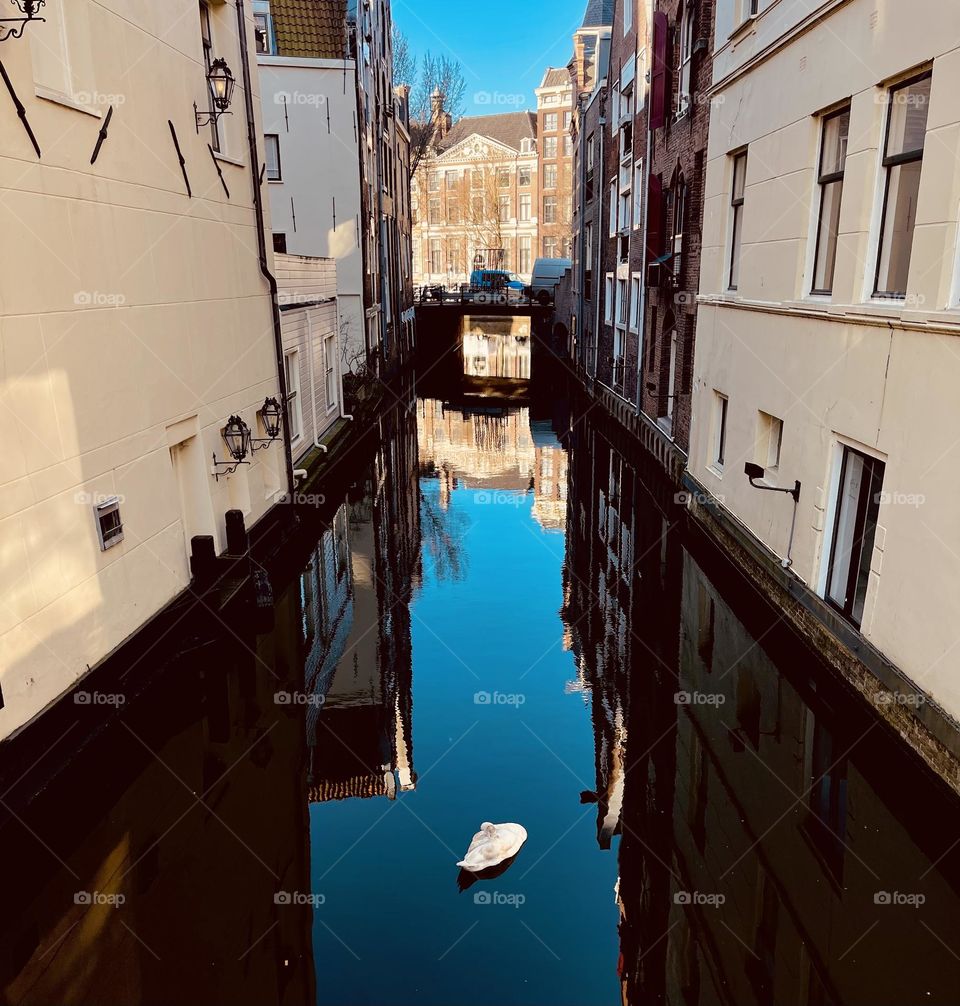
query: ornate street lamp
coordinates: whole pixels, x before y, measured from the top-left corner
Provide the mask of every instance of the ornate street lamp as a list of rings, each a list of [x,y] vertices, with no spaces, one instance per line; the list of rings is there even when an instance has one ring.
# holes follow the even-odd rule
[[[10,38],[20,38],[27,24],[33,22],[45,22],[45,18],[39,16],[38,12],[45,4],[47,0],[10,0],[11,4],[19,11],[21,17],[0,17],[0,43]]]
[[[220,477],[234,473],[241,464],[251,464],[245,460],[248,453],[251,437],[250,427],[239,417],[233,414],[221,432],[232,461],[218,461],[215,452],[213,456],[213,473],[218,482]],[[220,471],[220,467],[227,470]]]
[[[268,447],[279,438],[282,424],[283,410],[277,398],[273,397],[267,397],[264,402],[259,414],[268,438],[249,438],[252,446],[251,453]]]
[[[212,63],[206,77],[213,106],[213,111],[200,111],[198,105],[194,104],[198,133],[201,126],[206,126],[216,122],[224,114],[229,114],[228,110],[232,102],[236,81],[225,59],[217,57]]]

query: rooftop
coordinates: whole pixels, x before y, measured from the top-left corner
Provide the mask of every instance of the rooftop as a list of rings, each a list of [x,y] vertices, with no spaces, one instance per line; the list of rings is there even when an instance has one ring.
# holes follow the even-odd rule
[[[347,0],[272,0],[271,6],[278,53],[284,56],[329,59],[344,59],[348,57],[347,40]]]
[[[454,124],[438,145],[441,151],[447,150],[471,136],[476,134],[505,145],[519,152],[522,139],[536,139],[536,114],[529,111],[521,111],[488,115],[464,117]]]
[[[571,85],[570,69],[567,67],[560,68],[548,67],[540,86],[542,88],[567,86]]]
[[[583,28],[612,26],[614,14],[614,0],[588,0],[583,21],[581,27]]]

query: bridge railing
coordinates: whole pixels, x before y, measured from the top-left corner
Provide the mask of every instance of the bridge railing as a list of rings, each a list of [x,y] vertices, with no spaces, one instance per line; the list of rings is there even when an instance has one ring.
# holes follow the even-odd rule
[[[529,290],[519,291],[512,289],[493,290],[473,287],[468,284],[449,286],[430,284],[415,288],[415,301],[417,305],[428,306],[438,306],[456,304],[475,304],[483,306],[500,306],[523,307],[533,306],[537,303],[529,294]]]

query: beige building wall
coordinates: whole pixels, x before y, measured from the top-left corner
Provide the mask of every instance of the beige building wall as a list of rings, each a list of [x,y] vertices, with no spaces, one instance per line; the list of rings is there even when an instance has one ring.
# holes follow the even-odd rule
[[[238,79],[231,115],[220,119],[221,156],[211,156],[212,129],[195,127],[194,104],[209,106],[197,0],[132,5],[120,0],[47,0],[44,22],[28,26],[22,39],[2,42],[2,59],[42,150],[38,159],[6,93],[0,103],[0,402],[4,428],[0,473],[0,738],[8,735],[44,708],[189,584],[189,537],[211,533],[220,552],[224,547],[224,512],[239,507],[250,525],[264,515],[286,483],[282,445],[259,451],[233,475],[215,481],[210,461],[228,454],[220,432],[232,413],[263,437],[256,413],[266,397],[279,395],[271,297],[259,267],[235,4],[211,2],[212,53],[225,58]],[[123,539],[101,551],[94,506],[117,498]],[[90,160],[110,106],[115,110],[95,165]],[[168,123],[175,127],[192,193],[189,198]],[[246,25],[253,66],[253,22],[248,3]]]
[[[957,521],[957,387],[960,380],[960,299],[957,234],[960,203],[960,7],[935,0],[879,4],[869,0],[761,2],[759,16],[744,20],[735,0],[719,0],[717,7],[717,46],[706,187],[690,471],[719,501],[779,558],[787,554],[793,504],[790,497],[751,489],[743,470],[748,460],[768,467],[768,484],[788,487],[803,482],[792,555],[794,574],[823,597],[834,530],[843,447],[852,447],[886,465],[862,624],[863,635],[955,716],[960,716],[960,676],[956,673],[960,608],[960,534]],[[928,68],[933,71],[918,200],[909,206],[916,219],[905,297],[894,299],[873,297],[887,168],[882,163],[891,85]],[[832,295],[811,295],[820,195],[818,170],[823,113],[850,101],[850,123]],[[733,157],[747,149],[739,284],[731,291]],[[761,411],[783,421],[779,466],[771,468]],[[728,399],[724,464],[717,464],[720,394]]]

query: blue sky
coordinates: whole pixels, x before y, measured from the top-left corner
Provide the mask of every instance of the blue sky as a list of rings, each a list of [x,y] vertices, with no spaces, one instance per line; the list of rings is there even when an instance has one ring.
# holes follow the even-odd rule
[[[587,0],[482,0],[478,3],[468,3],[463,0],[391,0],[394,21],[409,40],[413,51],[418,56],[427,50],[456,58],[462,64],[466,86],[466,116],[535,107],[535,91],[547,66],[565,66],[572,54],[572,34],[582,21]]]

